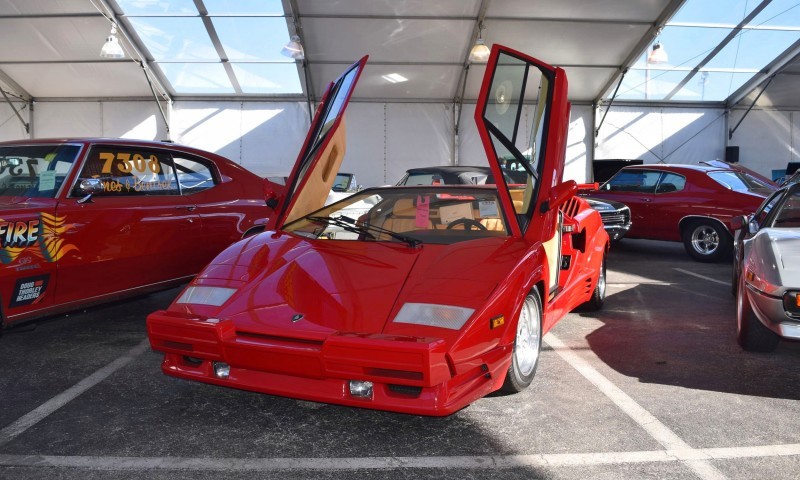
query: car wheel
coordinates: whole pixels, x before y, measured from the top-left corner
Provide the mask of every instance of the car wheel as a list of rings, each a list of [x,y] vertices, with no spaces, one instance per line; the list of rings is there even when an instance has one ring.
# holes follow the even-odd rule
[[[715,222],[705,221],[690,223],[682,232],[683,243],[688,254],[694,259],[703,262],[714,262],[720,259],[729,253],[732,245],[732,241],[729,235],[721,225]]]
[[[756,316],[752,309],[747,296],[744,278],[739,278],[736,301],[737,303],[737,341],[744,350],[755,352],[771,352],[777,347],[780,337],[761,323]]]
[[[502,388],[505,392],[514,393],[522,391],[530,385],[535,374],[541,350],[542,330],[542,303],[538,291],[534,288],[526,297],[523,303],[517,323],[516,335],[512,355],[512,361]]]
[[[593,294],[590,300],[581,305],[581,310],[588,311],[596,311],[601,309],[604,303],[606,295],[606,289],[607,285],[606,280],[606,257],[604,254],[602,261],[596,286],[593,292]]]

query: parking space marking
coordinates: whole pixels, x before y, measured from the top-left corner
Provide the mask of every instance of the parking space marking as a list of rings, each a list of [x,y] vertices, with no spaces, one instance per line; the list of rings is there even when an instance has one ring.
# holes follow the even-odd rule
[[[146,339],[120,357],[49,400],[4,428],[0,432],[0,446],[3,446],[33,426],[83,393],[104,380],[118,370],[125,366],[149,348],[149,341]]]
[[[401,468],[418,469],[500,469],[534,467],[560,467],[672,462],[682,462],[688,465],[704,464],[714,469],[707,461],[746,458],[763,458],[787,456],[800,456],[800,444],[741,447],[622,452],[606,452],[575,454],[548,454],[489,456],[347,457],[339,458],[202,458],[180,457],[132,457],[17,455],[0,454],[0,467],[80,468],[94,470],[122,470],[127,471],[150,470],[223,471],[279,471],[302,470],[325,471],[358,470],[381,470]]]
[[[715,283],[722,284],[720,285],[730,286],[730,282],[724,281],[719,280],[712,278],[699,274],[684,269],[678,268],[672,268],[676,271],[689,275],[708,281]]]
[[[693,452],[692,448],[670,429],[586,361],[574,351],[568,347],[556,336],[552,333],[548,333],[543,340],[564,360],[575,369],[604,394],[616,405],[667,450],[683,452]],[[727,478],[705,459],[686,458],[681,460],[701,478],[705,480],[720,479]],[[587,351],[587,355],[595,355],[591,352]]]

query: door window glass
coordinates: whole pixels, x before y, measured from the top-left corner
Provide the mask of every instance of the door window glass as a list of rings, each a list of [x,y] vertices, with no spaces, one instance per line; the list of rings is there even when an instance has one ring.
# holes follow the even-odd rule
[[[73,194],[78,197],[84,193],[80,191],[81,181],[86,180],[98,179],[102,187],[101,191],[92,192],[96,196],[162,195],[178,195],[179,193],[171,158],[168,153],[146,149],[112,146],[95,146],[89,153]]]
[[[178,156],[174,156],[173,161],[181,191],[183,195],[191,194],[206,190],[216,185],[214,176],[209,166],[193,159]]]
[[[654,193],[658,181],[661,176],[661,172],[656,171],[638,170],[623,170],[618,173],[603,186],[603,190],[612,191],[646,193]]]
[[[665,173],[658,185],[656,192],[657,194],[669,193],[683,190],[686,182],[686,178],[680,175],[672,173]]]

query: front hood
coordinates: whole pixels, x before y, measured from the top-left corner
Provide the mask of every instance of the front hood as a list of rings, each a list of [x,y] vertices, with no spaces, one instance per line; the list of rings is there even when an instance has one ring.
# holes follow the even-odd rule
[[[415,249],[398,243],[315,240],[308,240],[289,235],[276,235],[269,232],[235,245],[223,254],[196,279],[195,284],[214,283],[229,277],[239,285],[238,291],[219,313],[220,318],[231,319],[239,333],[319,340],[334,332],[381,333],[404,302],[439,303],[477,308],[483,303],[510,268],[506,263],[517,256],[509,255],[504,245],[510,242],[502,238],[479,240],[451,245],[426,245]],[[463,279],[465,272],[479,272],[480,280]],[[487,258],[494,256],[501,260],[486,269]]]

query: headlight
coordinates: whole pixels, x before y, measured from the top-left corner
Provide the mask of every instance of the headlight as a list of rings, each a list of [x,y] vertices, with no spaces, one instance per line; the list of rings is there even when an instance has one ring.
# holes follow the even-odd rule
[[[220,306],[226,302],[236,291],[236,289],[220,287],[202,286],[189,286],[178,299],[176,303],[205,305]]]
[[[404,323],[431,326],[456,330],[460,329],[470,317],[473,313],[475,309],[454,306],[422,303],[405,303],[393,321],[396,323]]]
[[[793,316],[800,316],[800,292],[795,291],[791,291],[784,294],[783,301],[785,310]]]

